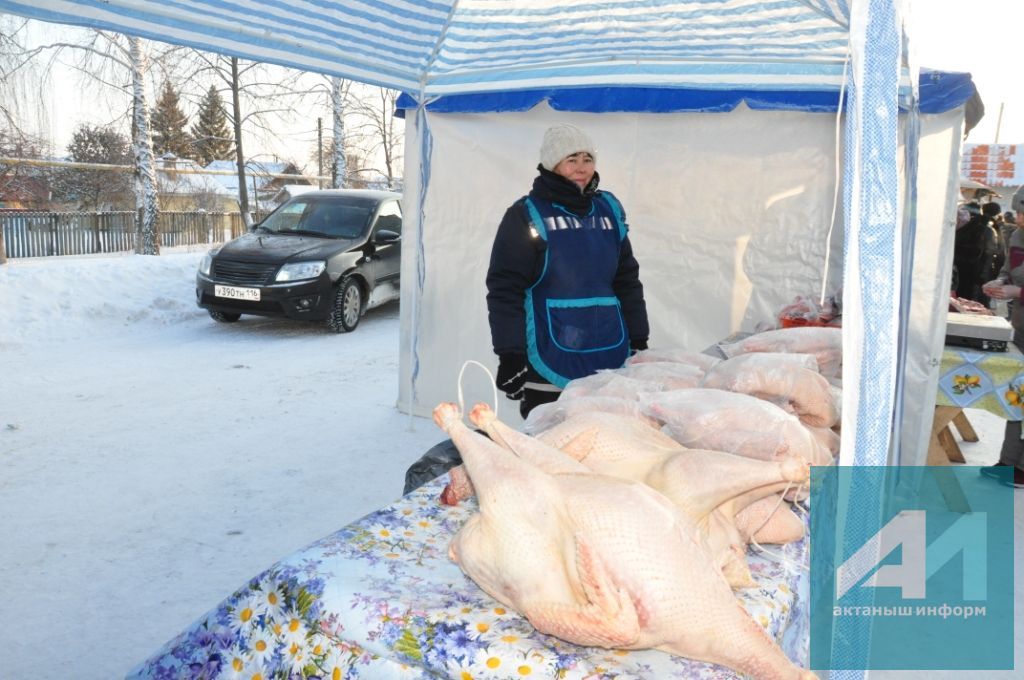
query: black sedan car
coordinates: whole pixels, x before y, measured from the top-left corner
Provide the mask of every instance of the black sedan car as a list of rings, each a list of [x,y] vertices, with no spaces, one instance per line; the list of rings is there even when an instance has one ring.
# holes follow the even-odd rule
[[[333,332],[354,331],[366,309],[399,297],[401,220],[400,193],[365,190],[327,190],[305,193],[290,199],[245,234],[208,253],[201,262],[197,276],[196,293],[198,305],[219,322],[235,322],[244,314],[324,321]]]

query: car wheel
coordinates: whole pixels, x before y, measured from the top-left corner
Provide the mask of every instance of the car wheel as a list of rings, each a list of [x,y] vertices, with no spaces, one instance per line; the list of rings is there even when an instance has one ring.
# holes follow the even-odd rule
[[[236,322],[240,319],[241,315],[240,313],[230,313],[221,311],[207,310],[211,318],[218,322],[225,323],[231,323]]]
[[[363,295],[362,290],[357,280],[349,278],[340,283],[336,290],[331,311],[327,320],[328,327],[336,333],[349,332],[353,331],[357,326],[363,311]]]

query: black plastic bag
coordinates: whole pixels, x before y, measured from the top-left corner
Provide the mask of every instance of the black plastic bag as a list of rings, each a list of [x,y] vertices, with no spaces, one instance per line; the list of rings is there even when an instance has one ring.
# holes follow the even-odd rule
[[[459,453],[451,439],[447,439],[432,447],[412,465],[407,469],[403,494],[407,494],[443,474],[453,467],[461,464],[462,460]]]

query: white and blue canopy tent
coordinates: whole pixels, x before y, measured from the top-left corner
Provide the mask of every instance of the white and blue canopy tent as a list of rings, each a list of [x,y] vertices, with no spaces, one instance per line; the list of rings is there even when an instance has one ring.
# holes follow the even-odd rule
[[[578,123],[597,141],[602,182],[625,203],[654,324],[653,345],[683,344],[696,349],[767,317],[795,295],[844,288],[844,463],[923,462],[931,417],[931,401],[942,344],[964,99],[919,111],[918,75],[906,53],[906,0],[294,0],[0,0],[0,10],[43,20],[96,27],[334,75],[406,91],[412,96],[407,124],[401,404],[418,413],[453,395],[457,368],[465,358],[490,359],[482,279],[491,237],[505,207],[529,188],[542,129],[556,120]],[[832,218],[838,186],[842,209]],[[845,91],[845,116],[835,115]]]

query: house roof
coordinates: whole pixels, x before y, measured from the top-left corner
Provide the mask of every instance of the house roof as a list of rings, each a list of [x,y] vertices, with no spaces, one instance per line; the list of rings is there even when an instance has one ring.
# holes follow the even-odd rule
[[[165,156],[157,159],[155,166],[157,177],[158,188],[161,193],[186,195],[211,194],[233,196],[235,192],[229,190],[212,175],[195,174],[203,169],[199,164],[190,159],[170,157]],[[184,170],[189,172],[174,172],[177,170]]]
[[[251,190],[254,176],[256,180],[256,187],[260,188],[273,181],[273,178],[262,176],[268,174],[299,174],[299,170],[293,163],[282,161],[273,162],[255,161],[251,160],[246,163],[246,176]],[[231,172],[236,174],[225,174],[209,175],[233,194],[238,194],[238,178],[236,172],[236,165],[235,161],[217,160],[210,163],[206,166],[206,170],[214,170],[222,172]]]

